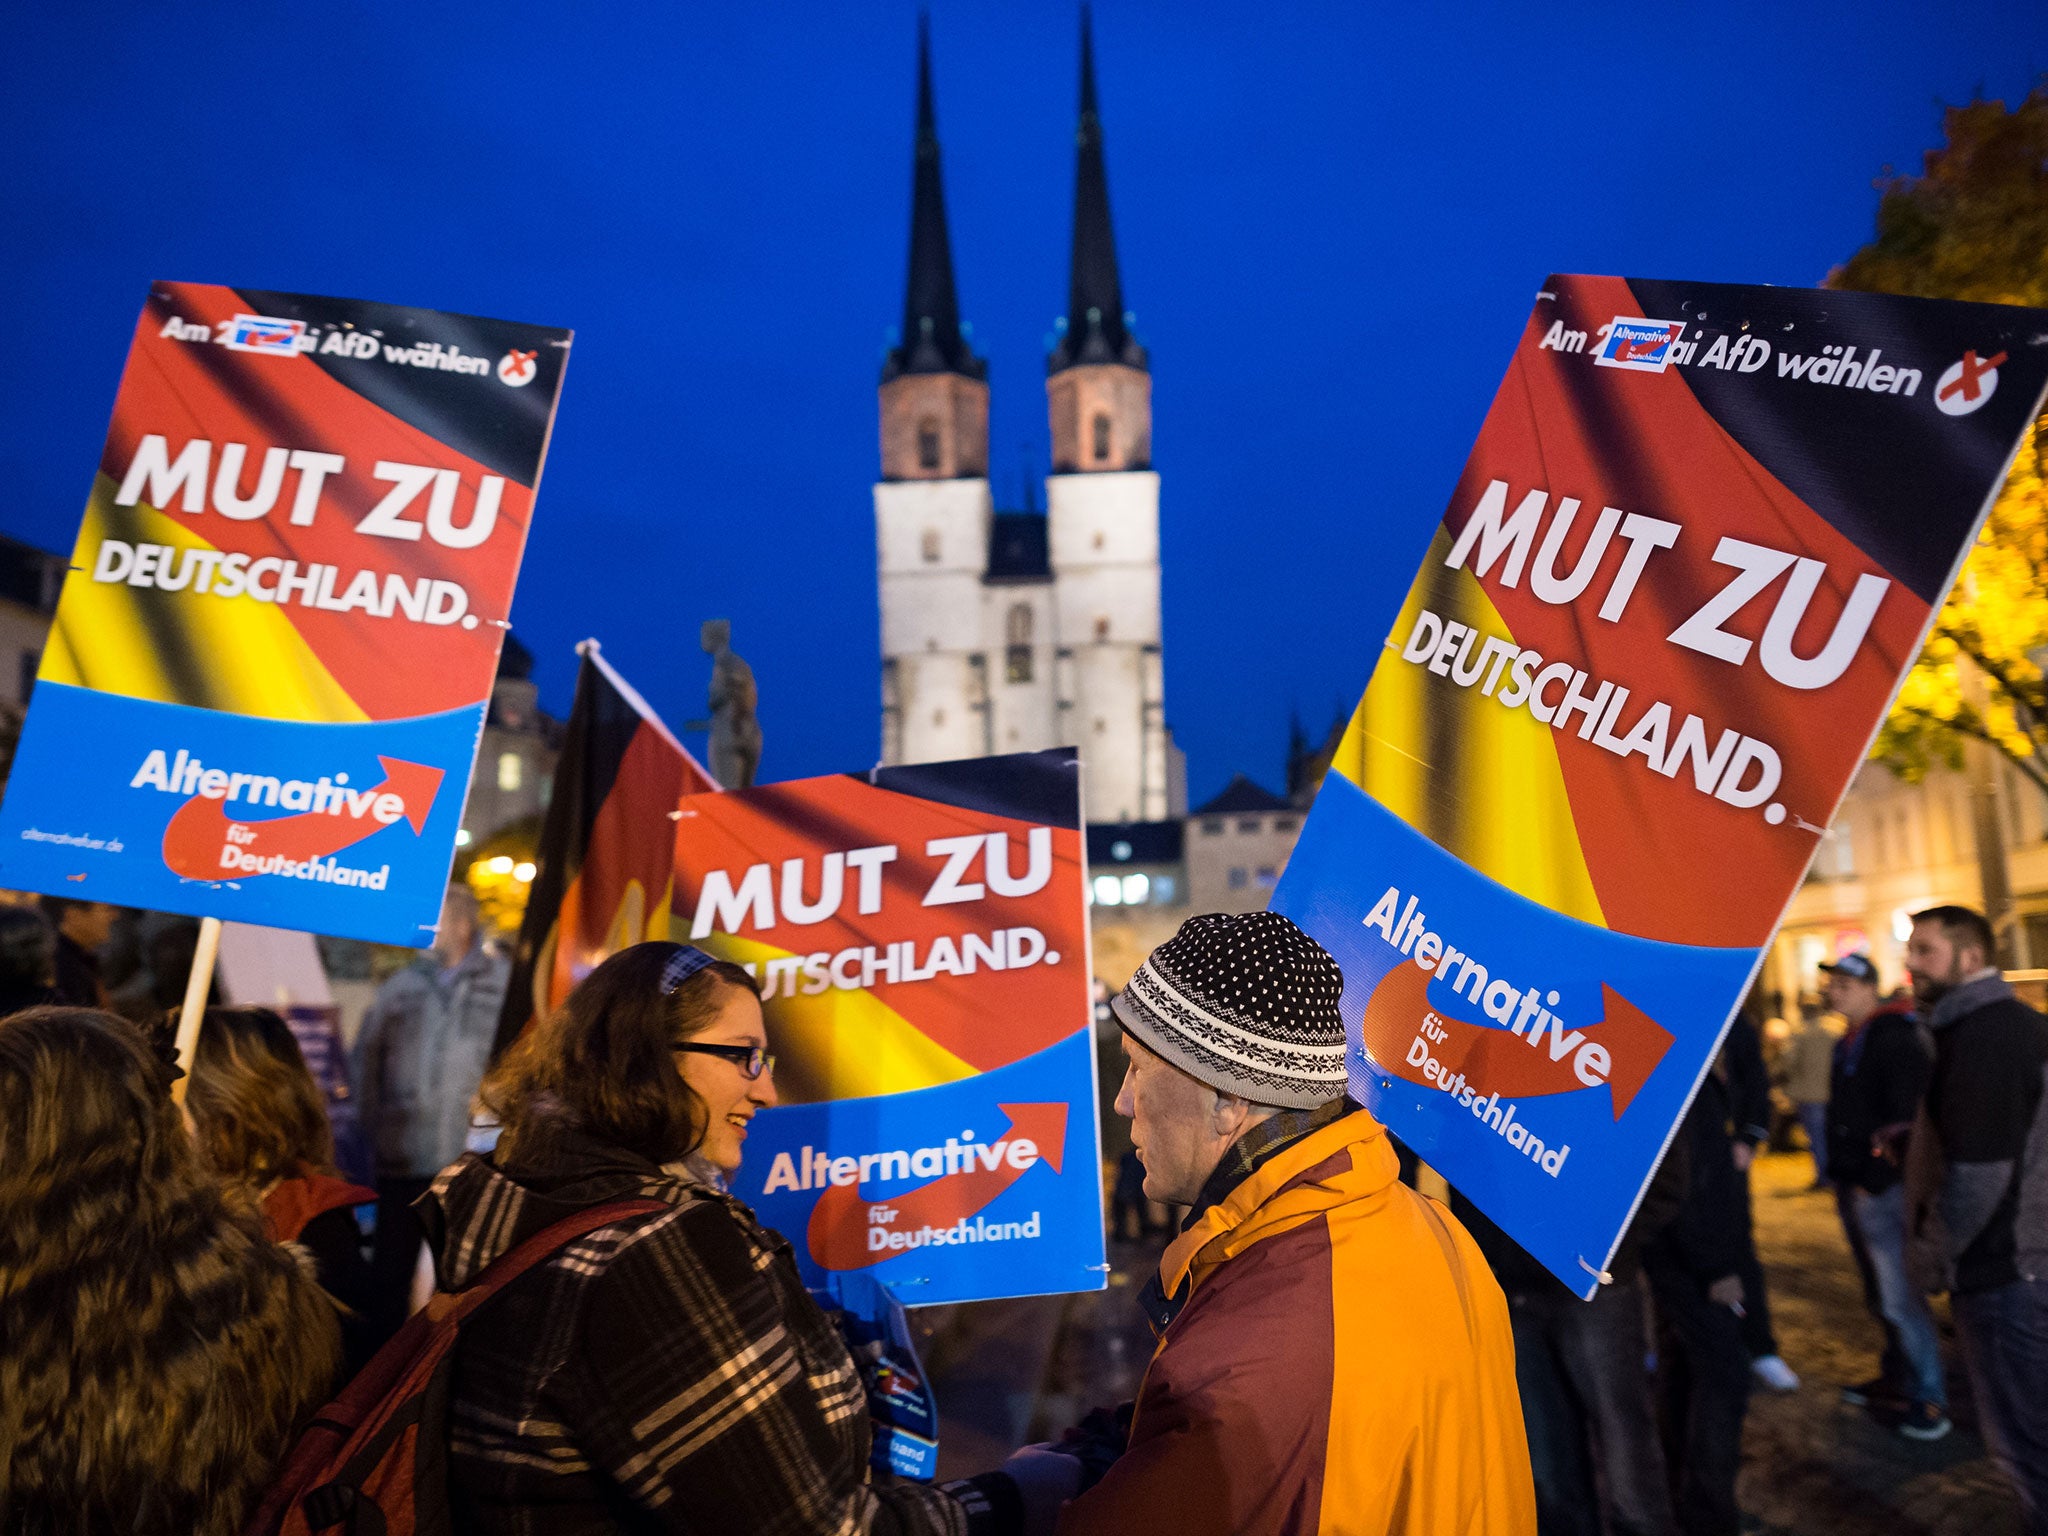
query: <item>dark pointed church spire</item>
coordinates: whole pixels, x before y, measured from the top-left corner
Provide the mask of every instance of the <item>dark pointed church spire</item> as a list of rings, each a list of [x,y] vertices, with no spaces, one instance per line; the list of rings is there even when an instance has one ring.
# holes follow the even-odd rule
[[[1095,83],[1090,15],[1084,3],[1081,13],[1080,94],[1073,234],[1066,327],[1049,358],[1049,372],[1084,364],[1116,364],[1143,369],[1147,361],[1145,351],[1130,333],[1124,308],[1111,219],[1102,133]]]
[[[883,373],[884,380],[904,374],[957,373],[974,379],[986,378],[986,362],[974,355],[962,332],[945,209],[932,79],[928,17],[919,16],[918,93],[910,251],[904,315],[900,343],[889,351]]]

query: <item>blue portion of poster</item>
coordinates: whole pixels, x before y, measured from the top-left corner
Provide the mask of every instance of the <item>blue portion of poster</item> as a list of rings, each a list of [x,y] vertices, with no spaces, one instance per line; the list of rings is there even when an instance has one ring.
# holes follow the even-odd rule
[[[471,763],[484,718],[483,704],[418,718],[347,724],[285,721],[120,696],[44,681],[38,688],[0,813],[0,886],[60,892],[84,899],[416,946],[430,942],[436,906],[418,898],[445,885]]]
[[[1753,950],[1705,948],[1641,939],[1561,916],[1476,872],[1403,823],[1347,780],[1329,776],[1273,903],[1328,949],[1343,971],[1351,1092],[1430,1165],[1488,1212],[1513,1212],[1515,1239],[1582,1296],[1591,1296],[1644,1181],[1688,1101],[1727,1018],[1727,998],[1740,990],[1757,958]]]
[[[733,1192],[793,1243],[805,1284],[823,1288],[834,1275],[858,1270],[887,1285],[907,1306],[1100,1288],[1106,1271],[1092,1042],[1085,1028],[1028,1058],[973,1077],[908,1093],[777,1107],[757,1112]]]

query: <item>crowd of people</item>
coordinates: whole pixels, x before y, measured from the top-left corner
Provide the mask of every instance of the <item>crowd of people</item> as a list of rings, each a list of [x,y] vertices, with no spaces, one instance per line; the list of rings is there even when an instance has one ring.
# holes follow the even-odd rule
[[[1592,1302],[1579,1302],[1457,1191],[1446,1206],[1415,1191],[1413,1158],[1346,1091],[1340,973],[1319,945],[1275,913],[1193,917],[1109,1004],[1121,1038],[1120,1116],[1138,1166],[1122,1203],[1185,1212],[1138,1300],[1160,1343],[1138,1396],[971,1478],[931,1485],[877,1470],[865,1369],[801,1280],[789,1244],[729,1193],[755,1113],[776,1103],[774,1056],[747,973],[686,944],[641,943],[616,954],[491,1062],[507,971],[458,887],[433,949],[384,984],[354,1046],[355,1098],[375,1156],[374,1189],[339,1174],[324,1097],[287,1022],[266,1008],[211,1008],[183,1085],[163,1015],[142,1024],[111,1010],[92,965],[107,936],[103,914],[0,906],[0,1293],[0,1528],[13,1533],[241,1531],[320,1408],[353,1378],[355,1399],[465,1293],[492,1297],[465,1319],[431,1420],[432,1509],[446,1528],[482,1533],[637,1531],[983,1533],[1240,1532],[1735,1533],[1742,1425],[1752,1386],[1782,1372],[1751,1229],[1747,1168],[1772,1119],[1755,1023],[1737,1019]],[[1947,1397],[1930,1293],[1946,1292],[1981,1424],[2037,1532],[2048,1509],[2048,1023],[2012,996],[1979,915],[1944,907],[1921,915],[1906,954],[1913,996],[1885,1000],[1866,956],[1827,966],[1827,1000],[1848,1026],[1829,1046],[1823,1113],[1805,1117],[1885,1344],[1880,1374],[1850,1393],[1917,1439],[1946,1432]],[[347,1496],[393,1498],[359,1477]]]

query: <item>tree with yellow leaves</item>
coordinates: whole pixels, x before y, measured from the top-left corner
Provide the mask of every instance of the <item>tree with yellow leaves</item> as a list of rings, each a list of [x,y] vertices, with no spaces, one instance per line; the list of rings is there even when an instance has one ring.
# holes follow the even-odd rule
[[[1874,755],[1911,780],[1937,760],[1957,766],[1965,739],[1987,741],[2048,794],[2048,588],[2048,417],[2040,419],[2022,448],[1964,569],[1880,734]],[[2011,112],[2000,101],[1978,101],[1945,113],[1945,146],[1927,153],[1924,174],[1884,181],[1875,239],[1828,278],[1833,287],[2048,308],[2048,85],[2042,85]]]

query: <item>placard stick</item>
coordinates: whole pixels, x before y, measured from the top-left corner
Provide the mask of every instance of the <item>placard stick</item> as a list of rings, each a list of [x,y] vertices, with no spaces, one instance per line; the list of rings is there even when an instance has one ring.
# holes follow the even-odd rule
[[[182,1105],[192,1072],[197,1038],[207,1001],[222,933],[222,920],[211,916],[202,918],[197,943],[180,1014],[176,1038],[176,1063],[186,1074],[173,1084],[173,1100]]]

